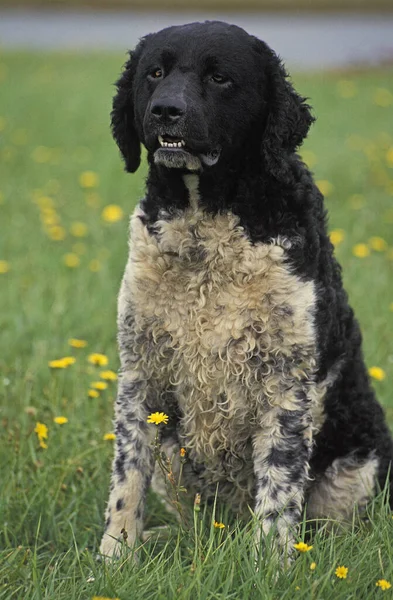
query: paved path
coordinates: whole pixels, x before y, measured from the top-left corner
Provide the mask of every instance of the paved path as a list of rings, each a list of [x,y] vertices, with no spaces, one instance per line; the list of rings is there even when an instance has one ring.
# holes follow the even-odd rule
[[[152,11],[146,13],[134,11],[122,12],[68,11],[64,12],[45,10],[36,11],[16,10],[0,10],[0,45],[6,48],[55,49],[106,49],[121,51],[133,47],[141,36],[169,25],[207,19],[219,19],[238,24],[267,42],[293,67],[300,69],[333,68],[350,64],[369,63],[374,64],[384,60],[393,60],[393,14],[337,14],[321,15],[258,13],[168,13]]]

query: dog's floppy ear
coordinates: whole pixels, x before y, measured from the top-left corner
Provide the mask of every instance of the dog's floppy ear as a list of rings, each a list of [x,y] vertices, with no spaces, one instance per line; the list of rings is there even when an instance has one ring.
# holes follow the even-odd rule
[[[287,172],[287,156],[298,148],[307,134],[310,126],[315,120],[310,111],[310,106],[306,103],[306,99],[298,95],[288,79],[288,75],[278,56],[262,41],[256,39],[256,50],[260,55],[266,78],[265,82],[266,88],[264,95],[266,115],[261,147],[262,157],[266,165],[275,177],[282,178]]]
[[[142,40],[134,51],[130,52],[130,59],[126,62],[121,78],[116,82],[117,92],[113,100],[113,108],[111,114],[111,127],[113,136],[122,154],[125,164],[125,170],[132,173],[136,171],[140,164],[141,151],[140,142],[135,125],[133,83],[139,58],[143,50],[144,40]]]

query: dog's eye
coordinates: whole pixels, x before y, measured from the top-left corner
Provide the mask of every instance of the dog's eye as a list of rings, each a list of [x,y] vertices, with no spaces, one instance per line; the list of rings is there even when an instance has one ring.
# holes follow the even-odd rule
[[[163,76],[163,72],[162,69],[158,68],[157,68],[148,74],[151,79],[158,79],[162,77]]]
[[[229,82],[229,79],[225,76],[220,73],[216,72],[210,75],[210,80],[218,84],[224,84]]]

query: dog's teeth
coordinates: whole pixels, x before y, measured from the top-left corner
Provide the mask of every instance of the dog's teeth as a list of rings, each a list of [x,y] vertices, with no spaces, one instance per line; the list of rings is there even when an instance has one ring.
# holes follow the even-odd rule
[[[170,142],[164,141],[164,138],[160,135],[159,134],[158,139],[159,142],[162,147],[175,148],[180,148],[185,146],[186,145],[184,140]]]

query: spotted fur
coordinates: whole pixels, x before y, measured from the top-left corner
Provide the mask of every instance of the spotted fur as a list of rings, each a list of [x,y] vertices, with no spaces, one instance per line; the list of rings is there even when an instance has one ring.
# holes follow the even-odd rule
[[[377,457],[370,455],[366,460],[360,461],[352,456],[336,459],[319,480],[317,485],[312,486],[308,499],[307,515],[311,518],[320,518],[325,519],[330,518],[340,521],[349,520],[353,512],[353,507],[357,506],[360,511],[364,509],[368,501],[375,491],[379,462]]]
[[[128,545],[134,546],[142,529],[146,491],[153,477],[153,488],[163,497],[166,489],[154,464],[152,442],[157,427],[146,423],[149,412],[163,411],[169,415],[168,425],[161,426],[163,450],[173,458],[173,472],[178,473],[180,446],[187,449],[183,480],[190,496],[200,492],[203,503],[217,495],[243,517],[254,513],[261,523],[257,540],[258,547],[271,531],[278,549],[290,551],[304,505],[309,516],[347,520],[356,504],[361,508],[386,480],[393,452],[392,440],[381,409],[374,396],[362,356],[360,331],[342,286],[341,274],[328,237],[323,199],[310,174],[295,152],[313,121],[308,107],[292,88],[276,55],[263,43],[237,28],[218,22],[170,28],[141,41],[119,81],[112,116],[113,133],[130,172],[138,167],[140,141],[147,147],[149,167],[146,196],[136,208],[130,223],[130,249],[119,297],[118,323],[121,371],[116,409],[116,446],[106,528],[100,551],[107,556],[117,555],[126,530]],[[167,150],[157,142],[163,134],[188,138],[180,150]],[[214,54],[216,63],[229,77],[207,75]]]

